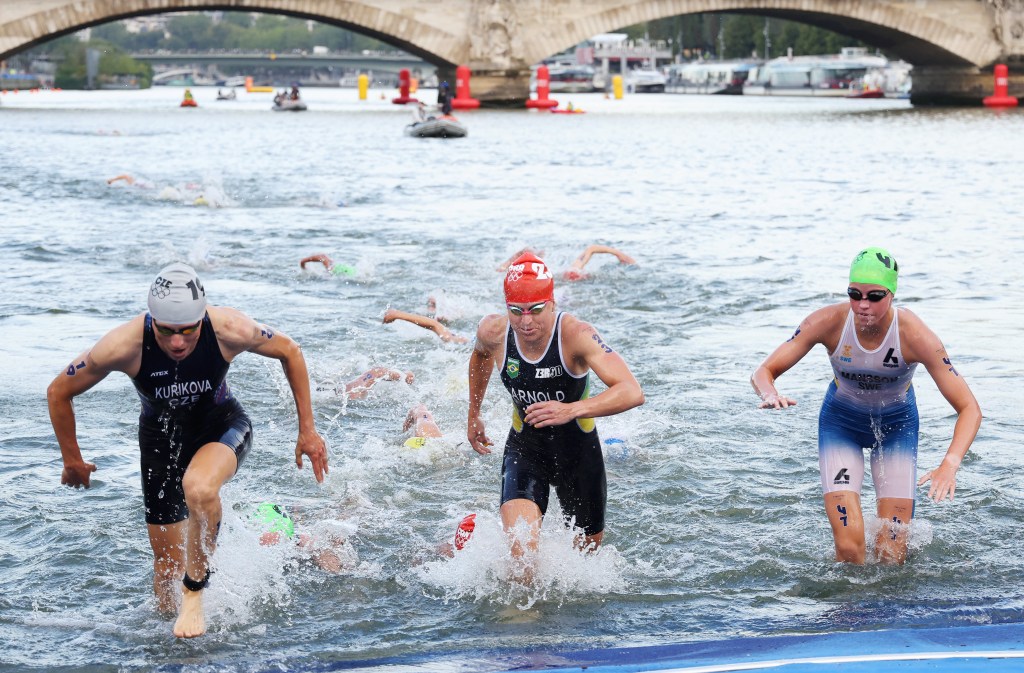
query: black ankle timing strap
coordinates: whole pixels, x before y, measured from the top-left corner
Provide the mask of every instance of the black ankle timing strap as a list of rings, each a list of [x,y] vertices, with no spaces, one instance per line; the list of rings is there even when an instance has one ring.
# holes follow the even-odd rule
[[[202,590],[207,587],[212,571],[208,568],[203,579],[198,581],[191,578],[186,571],[182,580],[184,587],[190,591],[197,592]]]

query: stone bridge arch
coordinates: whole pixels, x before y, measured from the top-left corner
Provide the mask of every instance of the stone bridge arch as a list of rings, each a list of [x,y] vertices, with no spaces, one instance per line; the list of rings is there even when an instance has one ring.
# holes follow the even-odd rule
[[[992,78],[980,70],[1000,61],[1024,61],[1024,0],[3,0],[0,4],[0,59],[48,39],[94,25],[135,15],[192,10],[233,10],[288,14],[345,27],[390,42],[438,66],[444,77],[459,63],[469,65],[473,71],[473,95],[491,104],[520,104],[528,95],[529,66],[597,34],[650,20],[700,12],[746,13],[790,19],[828,28],[885,49],[914,64],[914,101],[976,101],[989,92]],[[1011,89],[1024,88],[1024,76],[1011,79]]]

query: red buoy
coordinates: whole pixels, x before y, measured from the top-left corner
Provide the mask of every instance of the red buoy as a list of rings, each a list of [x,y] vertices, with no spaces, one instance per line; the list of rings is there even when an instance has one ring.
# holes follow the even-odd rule
[[[1015,107],[1019,104],[1017,97],[1008,95],[1008,67],[1004,64],[996,64],[994,68],[994,94],[983,99],[983,105],[990,107]]]
[[[550,92],[550,79],[549,70],[546,65],[540,65],[537,70],[536,80],[537,98],[526,100],[526,107],[531,108],[554,108],[559,105],[558,101],[549,98]]]
[[[413,102],[419,102],[418,99],[411,97],[410,94],[411,81],[410,72],[408,69],[401,69],[399,73],[399,81],[400,95],[392,100],[393,103],[402,105]]]
[[[475,109],[480,107],[480,101],[470,96],[470,80],[471,72],[468,66],[461,65],[456,68],[456,93],[455,97],[451,102],[453,108],[462,110],[471,109]]]

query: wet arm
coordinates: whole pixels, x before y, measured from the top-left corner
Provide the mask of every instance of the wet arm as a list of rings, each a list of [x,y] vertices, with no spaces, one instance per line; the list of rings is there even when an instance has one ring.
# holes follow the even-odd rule
[[[761,400],[758,408],[784,408],[795,405],[796,401],[780,394],[775,385],[777,378],[797,364],[816,344],[823,343],[826,333],[832,328],[837,313],[836,306],[819,310],[807,317],[788,340],[779,346],[756,368],[751,377],[751,384]]]
[[[643,404],[645,399],[642,389],[625,362],[602,338],[593,327],[586,323],[576,322],[563,323],[572,360],[579,364],[581,370],[591,369],[606,386],[606,390],[595,396],[569,403],[550,401],[534,403],[527,407],[524,421],[537,428],[561,425],[579,418],[593,418],[613,415]]]
[[[924,364],[942,394],[957,413],[957,418],[949,446],[939,466],[923,475],[919,480],[919,485],[931,481],[928,497],[938,500],[955,496],[956,474],[965,456],[970,449],[980,427],[982,415],[979,405],[969,386],[956,369],[940,340],[923,323],[909,335],[912,349],[911,358]],[[918,352],[924,352],[924,357],[917,356]]]
[[[265,325],[261,325],[241,313],[235,312],[231,332],[235,346],[245,345],[245,350],[280,361],[294,399],[298,420],[298,438],[296,444],[296,464],[301,470],[303,454],[309,457],[317,481],[322,482],[325,474],[329,471],[326,444],[316,430],[312,407],[308,372],[304,357],[298,344],[288,336]]]
[[[305,258],[300,261],[300,265],[304,270],[308,263],[315,262],[322,263],[325,269],[331,272],[333,265],[333,260],[327,255],[323,253],[319,253]]]
[[[96,469],[94,464],[84,462],[77,436],[77,426],[73,403],[73,398],[89,390],[114,371],[134,372],[131,367],[141,355],[141,339],[132,339],[139,331],[141,324],[138,319],[111,331],[89,350],[76,357],[51,383],[47,389],[48,412],[61,453],[64,466],[63,483],[74,486],[80,485],[89,486],[88,474]]]
[[[487,436],[483,422],[480,416],[483,401],[494,365],[495,355],[500,344],[499,334],[503,333],[504,322],[498,315],[491,315],[481,320],[473,350],[471,354],[468,368],[469,384],[469,399],[467,425],[467,436],[471,445],[478,453],[485,454],[490,453],[491,442]]]

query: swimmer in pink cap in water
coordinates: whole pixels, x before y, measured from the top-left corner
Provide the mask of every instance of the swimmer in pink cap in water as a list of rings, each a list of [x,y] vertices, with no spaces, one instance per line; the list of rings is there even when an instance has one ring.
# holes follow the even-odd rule
[[[589,275],[583,270],[594,254],[607,254],[615,256],[620,263],[628,265],[632,265],[636,263],[635,259],[623,252],[610,246],[592,244],[587,247],[573,263],[570,268],[563,272],[563,278],[568,281],[572,281],[584,279]]]
[[[580,548],[593,550],[600,545],[605,527],[606,479],[601,448],[594,418],[613,415],[643,404],[645,395],[623,358],[588,324],[555,308],[553,273],[539,257],[527,252],[509,264],[504,281],[505,312],[486,316],[480,321],[469,365],[468,439],[476,452],[489,455],[492,444],[479,413],[492,371],[496,367],[513,403],[512,425],[505,444],[502,472],[501,517],[506,532],[524,519],[531,533],[526,540],[512,540],[512,554],[517,557],[536,551],[542,519],[547,507],[550,487],[554,487],[566,519],[574,517],[583,534],[577,542]],[[608,389],[592,396],[589,376],[592,370]],[[524,578],[531,576],[527,567]]]
[[[636,264],[636,260],[622,251],[607,245],[591,244],[576,258],[570,267],[560,274],[565,281],[574,281],[583,279],[589,276],[584,270],[586,266],[595,254],[606,254],[614,256],[620,264],[632,265]],[[529,253],[539,257],[543,257],[544,252],[528,247],[521,249],[497,268],[498,271],[505,272],[513,260],[524,254]]]

